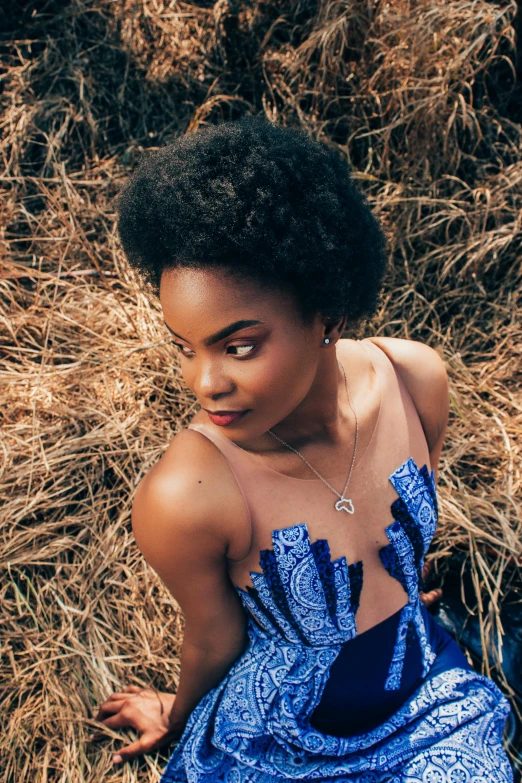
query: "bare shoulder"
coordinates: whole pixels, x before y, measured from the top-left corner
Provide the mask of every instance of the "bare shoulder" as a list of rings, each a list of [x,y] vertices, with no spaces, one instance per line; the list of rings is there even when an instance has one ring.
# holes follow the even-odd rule
[[[194,430],[185,429],[175,435],[164,454],[141,481],[136,492],[132,512],[133,531],[139,547],[147,560],[154,566],[156,542],[180,540],[188,537],[198,540],[202,548],[206,545],[217,556],[227,557],[234,533],[245,520],[246,511],[244,500],[235,478],[225,458],[213,443],[202,434]]]
[[[221,453],[203,434],[193,430],[184,430],[176,435],[163,456],[141,481],[136,493],[132,511],[132,522],[135,539],[145,559],[161,579],[182,610],[186,621],[185,632],[199,649],[214,650],[219,643],[229,652],[231,642],[236,650],[236,642],[243,639],[245,617],[239,597],[229,578],[227,559],[232,533],[231,526],[237,524],[242,512],[242,496],[228,465]],[[222,638],[224,627],[228,638]]]
[[[386,337],[371,337],[366,339],[375,344],[385,352],[401,375],[409,389],[408,383],[414,385],[421,383],[425,385],[427,380],[447,380],[446,368],[442,359],[438,352],[429,346],[419,341]]]
[[[418,412],[431,451],[440,451],[448,419],[449,403],[448,377],[443,359],[432,347],[418,341],[386,337],[371,337],[367,339],[383,350],[392,362],[408,390]]]

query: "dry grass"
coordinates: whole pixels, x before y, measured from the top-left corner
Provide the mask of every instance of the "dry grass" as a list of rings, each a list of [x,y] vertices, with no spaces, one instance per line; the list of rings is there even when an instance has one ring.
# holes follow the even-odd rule
[[[521,91],[515,77],[515,2],[400,0],[371,3],[360,0],[253,0],[249,3],[73,0],[20,0],[1,16],[3,70],[1,243],[2,521],[0,530],[2,654],[0,762],[1,782],[157,781],[164,760],[150,756],[140,764],[112,770],[108,745],[88,744],[94,706],[110,691],[134,680],[171,690],[176,684],[182,620],[175,606],[135,550],[128,515],[135,485],[193,411],[155,303],[146,298],[125,266],[114,234],[114,196],[143,149],[164,144],[186,129],[251,112],[306,127],[343,151],[389,232],[391,267],[382,308],[366,332],[418,338],[440,348],[449,366],[452,386],[452,420],[441,466],[442,519],[432,558],[460,551],[470,560],[476,591],[483,605],[482,630],[485,646],[495,642],[501,600],[521,587],[520,447],[522,427],[521,224],[522,214]]]

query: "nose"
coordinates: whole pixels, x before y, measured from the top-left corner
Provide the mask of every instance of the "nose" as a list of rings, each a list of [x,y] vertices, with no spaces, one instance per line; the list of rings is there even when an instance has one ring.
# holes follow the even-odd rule
[[[234,390],[234,384],[231,378],[227,376],[219,362],[206,361],[202,363],[196,372],[194,380],[194,391],[199,400],[210,399],[215,400],[224,395],[228,394]]]

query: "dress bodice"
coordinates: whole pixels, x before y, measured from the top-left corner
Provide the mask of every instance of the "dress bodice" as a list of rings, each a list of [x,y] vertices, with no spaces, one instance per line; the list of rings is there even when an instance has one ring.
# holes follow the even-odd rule
[[[254,588],[236,588],[246,609],[259,626],[268,634],[288,643],[318,648],[342,644],[356,636],[356,615],[363,583],[363,563],[347,564],[345,556],[331,561],[328,542],[323,538],[311,543],[306,523],[300,523],[272,532],[273,548],[261,552],[260,563],[262,572],[250,572]],[[426,671],[432,661],[431,651],[426,646],[424,625],[419,603],[419,591],[421,587],[423,558],[434,534],[437,520],[437,503],[434,477],[424,464],[420,469],[411,457],[388,477],[399,495],[392,507],[394,522],[385,529],[390,544],[380,550],[380,558],[387,571],[401,583],[409,599],[403,610],[387,685],[391,689],[399,687],[408,630],[416,630],[423,649]]]
[[[331,558],[331,541],[325,537],[311,535],[311,525],[318,517],[337,539],[349,540],[355,528],[345,527],[347,514],[335,510],[322,482],[293,479],[266,468],[250,459],[246,452],[207,424],[194,423],[189,426],[212,440],[225,456],[237,480],[249,509],[252,528],[252,555],[256,550],[260,569],[249,570],[251,585],[235,586],[257,632],[284,644],[320,649],[342,645],[357,635],[357,612],[367,581],[376,578],[375,571],[368,570],[364,559],[349,560],[346,555]],[[427,461],[429,452],[419,416],[404,384],[384,351],[372,343],[366,346],[380,391],[379,415],[369,444],[354,470],[359,529],[365,528],[371,515],[383,544],[378,550],[377,567],[386,573],[393,589],[399,584],[401,615],[394,648],[383,652],[391,657],[386,689],[399,689],[407,637],[415,633],[422,648],[424,671],[428,669],[433,656],[427,642],[419,599],[423,558],[434,534],[437,521],[437,504],[434,474],[424,463],[420,468],[413,455]],[[267,527],[270,531],[271,546],[259,547],[266,539]],[[381,475],[391,464],[394,468],[390,475]],[[381,500],[388,497],[388,508]],[[368,537],[377,538],[374,530]]]

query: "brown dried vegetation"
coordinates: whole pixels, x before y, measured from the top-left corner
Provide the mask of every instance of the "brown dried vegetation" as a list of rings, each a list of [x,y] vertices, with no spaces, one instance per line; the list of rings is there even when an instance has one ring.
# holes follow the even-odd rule
[[[154,302],[145,295],[126,267],[114,234],[115,195],[143,149],[165,144],[187,129],[248,113],[262,113],[282,123],[303,126],[344,153],[389,233],[390,264],[382,308],[365,332],[410,337],[436,346],[447,362],[452,385],[452,414],[440,473],[441,525],[431,556],[441,574],[457,552],[471,564],[475,589],[482,602],[482,643],[495,649],[484,670],[503,679],[495,659],[502,601],[518,595],[522,552],[520,511],[521,347],[522,92],[517,81],[515,26],[522,28],[514,1],[458,0],[273,0],[180,2],[159,0],[13,0],[0,11],[3,68],[1,243],[2,519],[0,528],[2,713],[5,722],[0,738],[1,781],[157,781],[164,758],[150,756],[139,764],[113,770],[108,749],[120,745],[88,743],[94,707],[111,691],[131,681],[169,689],[175,688],[183,620],[174,604],[135,550],[128,514],[136,484],[192,412],[195,403],[182,386],[173,350]]]

